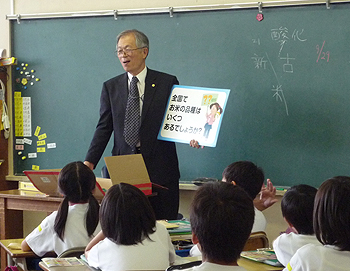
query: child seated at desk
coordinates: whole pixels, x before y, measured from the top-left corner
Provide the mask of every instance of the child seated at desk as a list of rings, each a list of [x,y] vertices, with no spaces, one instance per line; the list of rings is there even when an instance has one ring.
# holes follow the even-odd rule
[[[251,232],[254,220],[254,208],[252,200],[244,190],[238,186],[223,182],[211,182],[203,185],[196,191],[190,210],[190,219],[192,231],[192,239],[193,243],[197,244],[202,253],[202,259],[203,263],[201,265],[184,270],[192,271],[206,270],[210,271],[223,270],[232,270],[242,271],[247,269],[238,266],[237,262],[248,238]]]
[[[85,255],[90,266],[106,271],[133,270],[164,270],[170,265],[174,263],[176,257],[174,248],[171,242],[169,233],[165,227],[156,221],[155,215],[153,209],[144,193],[139,189],[132,185],[125,183],[120,183],[109,188],[102,201],[100,212],[100,219],[102,230],[86,247]]]
[[[23,251],[28,251],[32,250],[35,254],[41,257],[48,252],[53,251],[58,255],[70,248],[77,247],[86,246],[89,242],[101,229],[98,221],[99,203],[92,194],[96,184],[96,178],[93,172],[85,165],[79,161],[67,164],[60,172],[58,178],[58,186],[59,192],[63,194],[64,198],[58,210],[46,217],[37,228],[32,231],[23,241],[21,245]]]
[[[313,213],[314,201],[317,190],[316,188],[305,184],[301,184],[292,187],[285,193],[282,199],[281,204],[282,215],[292,231],[293,232],[281,234],[273,243],[273,247],[279,262],[285,266],[286,266],[297,250],[303,246],[310,243],[315,244],[320,244],[315,235],[314,236],[313,221]]]
[[[321,244],[308,244],[299,249],[291,259],[284,271],[309,271],[313,270],[322,271],[344,271],[350,269],[350,181],[350,177],[339,176],[327,180],[319,186],[315,199],[314,213],[313,220],[314,230],[317,238]]]
[[[261,211],[269,207],[275,203],[278,199],[275,199],[276,189],[268,178],[267,183],[267,188],[264,184],[264,179],[265,179],[263,170],[252,162],[250,161],[237,161],[227,166],[224,170],[222,174],[222,181],[241,187],[250,197],[253,200],[254,204],[255,217],[252,232],[265,231],[267,222],[265,216]],[[190,252],[190,256],[194,257],[196,256],[200,256],[201,254],[197,246],[193,246]],[[260,191],[260,195],[258,198],[259,193]]]
[[[267,222],[265,216],[261,211],[267,208],[278,201],[275,199],[276,189],[268,178],[267,183],[267,189],[265,188],[264,183],[265,178],[263,170],[251,161],[238,161],[231,164],[224,169],[222,176],[222,181],[234,184],[244,189],[254,202],[255,217],[252,232],[265,231]],[[260,197],[258,198],[259,193],[261,193]],[[266,193],[266,198],[263,198]]]

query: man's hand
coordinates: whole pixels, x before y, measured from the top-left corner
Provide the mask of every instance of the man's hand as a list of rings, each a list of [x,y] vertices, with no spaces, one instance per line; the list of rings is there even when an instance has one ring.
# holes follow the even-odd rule
[[[190,146],[194,148],[198,148],[196,149],[202,148],[203,150],[204,146],[199,145],[199,142],[196,140],[194,139],[190,141]]]
[[[94,168],[94,164],[88,161],[84,161],[84,164],[90,168],[92,171]]]

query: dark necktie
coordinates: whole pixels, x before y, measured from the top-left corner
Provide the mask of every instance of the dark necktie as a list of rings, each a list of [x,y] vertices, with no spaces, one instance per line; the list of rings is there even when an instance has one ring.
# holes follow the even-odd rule
[[[125,117],[124,124],[124,134],[125,140],[130,147],[134,149],[136,145],[139,141],[140,116],[140,104],[139,93],[137,85],[138,79],[134,76],[131,81],[130,85],[130,89],[128,97]]]

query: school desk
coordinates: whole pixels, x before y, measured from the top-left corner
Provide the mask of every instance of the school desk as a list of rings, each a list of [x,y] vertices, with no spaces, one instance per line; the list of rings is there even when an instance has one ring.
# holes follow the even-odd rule
[[[97,271],[100,269],[94,269],[96,268],[91,267],[86,264],[78,266],[70,266],[66,267],[62,266],[48,267],[45,263],[41,261],[39,264],[40,268],[41,268],[45,271]],[[166,271],[164,270],[152,270],[155,271]],[[137,270],[127,270],[130,271],[135,271]],[[139,270],[137,271],[142,271],[143,270]]]
[[[26,258],[34,257],[38,257],[31,251],[25,252],[20,247],[21,242],[22,244],[23,238],[19,238],[17,239],[10,239],[0,240],[0,245],[2,249],[6,252],[7,258],[7,262],[4,263],[7,265],[14,265],[18,266],[23,270],[27,270],[26,263]],[[54,257],[57,255],[53,252],[48,252],[50,253],[45,254],[45,257]]]
[[[57,267],[47,267],[47,265],[43,262],[39,262],[39,266],[45,271],[80,271],[89,271],[95,270],[97,269],[92,268],[87,265],[75,266],[61,267],[55,266]]]
[[[98,269],[93,268],[86,265],[77,266],[61,267],[47,267],[44,262],[40,262],[39,265],[44,271],[97,271]],[[141,270],[127,270],[130,271],[143,271]],[[152,270],[155,271],[165,271],[163,270]],[[144,271],[146,271],[145,269]]]
[[[23,238],[23,211],[38,211],[45,212],[49,213],[57,210],[62,198],[53,197],[49,197],[41,193],[36,192],[32,191],[20,191],[22,190],[14,190],[0,191],[0,238],[1,240],[17,238]],[[1,253],[1,270],[5,270],[6,264],[6,251],[2,246]]]
[[[284,268],[282,267],[275,267],[265,264],[256,262],[241,258],[240,260],[239,258],[238,264],[243,267],[249,271],[280,271]],[[39,265],[43,270],[48,271],[87,271],[96,270],[85,265],[73,267],[53,267],[49,268],[42,262],[40,262]]]
[[[22,251],[19,246],[23,240],[23,238],[19,238],[21,239],[10,239],[0,240],[0,245],[3,250],[5,250],[7,257],[7,262],[5,262],[5,265],[10,265],[12,266],[16,264],[17,265],[21,267],[21,269],[26,270],[26,265],[25,258],[30,257],[35,257],[35,255],[32,251],[26,252]],[[18,248],[14,247],[15,243]],[[11,244],[12,246],[9,245]],[[4,270],[6,269],[1,269]]]

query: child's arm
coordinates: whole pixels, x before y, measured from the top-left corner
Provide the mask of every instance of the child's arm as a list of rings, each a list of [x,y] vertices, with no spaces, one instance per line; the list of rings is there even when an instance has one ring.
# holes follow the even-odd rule
[[[270,180],[271,179],[267,179],[267,186],[266,186],[263,184],[260,194],[259,198],[254,200],[254,205],[258,210],[262,211],[271,206],[278,201],[275,197],[276,193],[276,188],[275,188]]]
[[[104,239],[105,239],[105,235],[103,234],[102,229],[89,243],[86,247],[85,250],[85,256],[88,260],[88,256],[90,249],[91,251],[91,248]]]
[[[22,251],[31,251],[31,249],[27,243],[25,239],[24,239],[21,244],[21,247]]]

